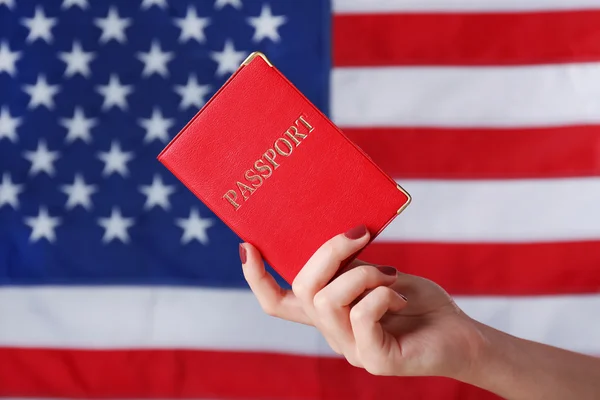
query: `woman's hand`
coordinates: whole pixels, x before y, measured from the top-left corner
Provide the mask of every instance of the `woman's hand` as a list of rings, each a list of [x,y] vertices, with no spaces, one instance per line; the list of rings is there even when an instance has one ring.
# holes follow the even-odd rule
[[[504,398],[515,400],[529,400],[598,399],[600,395],[600,358],[585,355],[515,337],[473,320],[463,313],[444,290],[429,280],[397,272],[395,268],[372,265],[356,260],[343,271],[338,271],[341,262],[351,256],[368,243],[369,235],[364,228],[356,228],[346,233],[335,236],[316,251],[297,276],[290,291],[282,289],[266,271],[259,252],[247,242],[239,247],[245,277],[265,312],[273,316],[315,326],[323,335],[334,350],[345,357],[351,364],[378,375],[430,375],[450,377],[488,390]]]
[[[314,326],[321,332],[334,351],[343,356],[353,365],[378,375],[430,375],[458,377],[466,373],[484,342],[475,322],[463,313],[443,289],[429,280],[399,272],[394,267],[381,267],[356,260],[344,271],[338,272],[341,263],[369,242],[369,235],[365,227],[358,227],[344,234],[339,234],[322,245],[313,255],[294,280],[291,291],[282,289],[266,271],[260,254],[252,245],[245,243],[240,248],[244,276],[266,314],[285,319]]]

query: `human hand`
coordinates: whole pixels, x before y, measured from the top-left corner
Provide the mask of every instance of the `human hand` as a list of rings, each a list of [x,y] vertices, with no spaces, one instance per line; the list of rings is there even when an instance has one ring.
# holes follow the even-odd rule
[[[433,375],[457,378],[466,373],[483,345],[484,340],[475,322],[465,315],[444,290],[432,281],[412,275],[404,274],[391,267],[382,267],[355,260],[343,271],[338,272],[341,263],[369,242],[369,234],[364,227],[358,227],[344,234],[339,234],[323,244],[312,256],[294,280],[291,290],[283,290],[265,269],[260,253],[251,244],[245,243],[239,247],[244,276],[264,311],[269,315],[296,322],[314,326],[320,331],[335,352],[345,357],[349,363],[377,375],[402,375],[406,376]]]

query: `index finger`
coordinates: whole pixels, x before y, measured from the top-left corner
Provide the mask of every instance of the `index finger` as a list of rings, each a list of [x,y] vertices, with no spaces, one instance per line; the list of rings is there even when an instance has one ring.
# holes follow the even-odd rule
[[[305,303],[310,304],[316,293],[328,284],[338,271],[342,262],[356,253],[369,242],[370,234],[366,226],[362,225],[351,229],[343,234],[338,234],[321,245],[309,259],[297,275],[292,284],[293,290],[297,297]]]

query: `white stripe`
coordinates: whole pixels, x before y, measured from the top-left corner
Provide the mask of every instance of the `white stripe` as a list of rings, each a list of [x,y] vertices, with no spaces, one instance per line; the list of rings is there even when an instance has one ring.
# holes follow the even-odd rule
[[[577,123],[600,123],[600,63],[577,63],[570,64],[498,67],[386,67],[334,68],[331,77],[331,110],[333,122],[343,127],[382,126],[542,126]]]
[[[155,347],[231,349],[288,351],[292,353],[318,352],[316,336],[311,328],[264,317],[254,299],[247,291],[174,288],[132,287],[100,287],[17,288],[5,287],[0,290],[0,345],[100,348],[151,348]]]
[[[599,0],[333,0],[333,9],[335,14],[350,13],[408,12],[421,11],[491,11],[532,11],[594,9],[600,9]]]
[[[514,242],[600,239],[600,177],[585,178],[497,180],[466,181],[438,180],[397,180],[413,197],[411,204],[377,237],[378,241],[408,241],[478,242],[491,241]]]
[[[44,346],[60,348],[152,348],[159,347],[233,350],[272,351],[296,354],[334,355],[318,332],[310,327],[267,316],[263,313],[253,295],[247,290],[209,290],[205,289],[129,287],[101,288],[78,287],[44,288],[35,287],[21,288],[3,287],[0,291],[0,346]],[[600,321],[597,317],[600,306],[600,294],[584,296],[526,297],[457,297],[457,303],[472,317],[496,328],[524,338],[578,351],[600,354]]]

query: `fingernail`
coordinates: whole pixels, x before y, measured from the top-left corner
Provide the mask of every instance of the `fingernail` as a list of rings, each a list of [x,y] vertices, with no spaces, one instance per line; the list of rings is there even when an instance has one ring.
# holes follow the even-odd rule
[[[378,266],[377,268],[384,274],[386,275],[393,276],[397,275],[397,269],[391,266]]]
[[[247,255],[245,247],[241,244],[239,244],[239,253],[240,259],[242,264],[245,264],[247,259]]]
[[[403,295],[399,293],[398,293],[402,298],[405,302],[407,302],[407,298]]]
[[[365,225],[360,225],[358,226],[353,228],[347,231],[344,235],[350,239],[358,239],[362,237],[367,233],[367,229]]]

